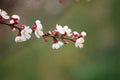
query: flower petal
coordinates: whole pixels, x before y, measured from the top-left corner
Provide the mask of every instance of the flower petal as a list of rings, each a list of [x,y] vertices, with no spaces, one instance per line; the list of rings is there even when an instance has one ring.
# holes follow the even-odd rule
[[[34,32],[36,37],[39,38],[40,38],[40,36],[36,30],[35,32]]]
[[[55,49],[59,49],[60,47],[58,43],[55,44]]]
[[[18,36],[15,38],[15,42],[21,42],[26,41],[26,38],[23,36]]]
[[[9,19],[10,18],[7,13],[6,11],[2,11],[1,14],[1,16],[5,19]]]
[[[35,22],[37,26],[38,25],[41,23],[40,20],[36,20]]]
[[[52,48],[55,49],[55,45],[53,44],[52,43]]]
[[[84,38],[86,36],[86,32],[82,31],[84,32],[81,32],[81,34]]]
[[[63,42],[59,41],[58,43],[60,47],[63,46]]]
[[[78,46],[79,48],[83,48],[83,44],[79,44]]]

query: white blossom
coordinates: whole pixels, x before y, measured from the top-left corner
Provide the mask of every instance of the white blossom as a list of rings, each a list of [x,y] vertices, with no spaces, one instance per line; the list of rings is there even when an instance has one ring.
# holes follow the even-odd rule
[[[59,41],[55,43],[52,45],[53,50],[54,49],[58,49],[63,46],[63,42]]]
[[[23,42],[27,40],[28,39],[30,39],[31,35],[30,35],[32,32],[32,28],[31,30],[29,26],[22,25],[22,29],[23,28],[19,34],[17,37],[16,35],[15,42]]]
[[[12,24],[18,24],[20,19],[21,18],[17,15],[15,14],[13,15],[12,15],[10,20],[9,23]]]
[[[27,40],[24,36],[16,36],[15,41],[16,42],[23,42]]]
[[[71,31],[72,33],[71,29],[68,28],[68,26],[61,27],[63,26],[57,24],[56,27],[56,28],[60,34],[65,35],[66,33],[67,36],[71,36]]]
[[[23,26],[24,28],[25,29],[21,30],[21,35],[25,37],[26,39],[30,39],[31,37],[30,33],[31,34],[32,33],[32,29],[28,26]]]
[[[39,37],[44,35],[43,30],[42,24],[41,24],[40,20],[36,20],[35,23],[35,28],[34,32],[37,38],[41,38]]]
[[[70,28],[67,27],[69,26],[64,26],[63,29],[63,31],[64,29],[67,34],[67,36],[71,36],[71,32],[72,32]]]
[[[0,16],[4,19],[9,19],[10,18],[7,13],[6,11],[0,9]]]
[[[84,38],[82,37],[80,38],[78,38],[75,43],[75,45],[76,47],[83,48]]]

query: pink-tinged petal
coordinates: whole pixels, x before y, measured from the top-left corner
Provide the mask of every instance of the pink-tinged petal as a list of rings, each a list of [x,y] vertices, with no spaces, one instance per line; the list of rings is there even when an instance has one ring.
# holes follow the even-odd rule
[[[75,31],[72,33],[72,37],[78,37],[79,35],[79,33]]]
[[[52,31],[53,36],[54,35],[58,35],[59,34],[58,29],[57,31],[56,29]]]
[[[10,26],[11,30],[13,31],[17,30],[12,26]]]
[[[20,19],[21,18],[17,15],[12,15],[10,20],[9,23],[12,24],[18,24]]]
[[[15,23],[13,19],[12,18],[9,22],[10,24],[14,24]]]
[[[67,39],[63,39],[64,44],[67,44],[68,42],[68,40]]]

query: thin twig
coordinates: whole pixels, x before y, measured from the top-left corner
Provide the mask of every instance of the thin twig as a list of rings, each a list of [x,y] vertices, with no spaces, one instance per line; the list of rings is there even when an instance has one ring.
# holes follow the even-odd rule
[[[20,32],[21,30],[22,29],[18,27],[13,24],[5,23],[4,21],[0,21],[0,24],[8,25],[9,27],[13,27],[19,30]]]

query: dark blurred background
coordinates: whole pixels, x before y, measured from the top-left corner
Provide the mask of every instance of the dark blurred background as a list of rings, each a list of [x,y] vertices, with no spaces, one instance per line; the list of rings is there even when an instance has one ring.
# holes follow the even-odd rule
[[[10,15],[14,14],[18,14],[21,18],[20,24],[32,25],[36,19],[40,19],[44,27],[44,32],[54,29],[56,24],[67,25],[74,31],[79,31],[77,32],[85,31],[87,32],[87,36],[85,39],[85,44],[83,49],[75,48],[73,43],[70,43],[57,50],[53,50],[51,47],[52,44],[51,41],[45,43],[42,38],[38,40],[33,34],[31,39],[26,42],[20,43],[15,43],[14,40],[15,37],[17,32],[13,32],[6,26],[0,25],[0,80],[120,80],[120,53],[119,49],[120,37],[120,0],[81,0],[78,3],[72,0],[67,0],[63,3],[62,4],[57,1],[59,0],[0,0],[0,8],[7,11]]]

